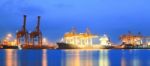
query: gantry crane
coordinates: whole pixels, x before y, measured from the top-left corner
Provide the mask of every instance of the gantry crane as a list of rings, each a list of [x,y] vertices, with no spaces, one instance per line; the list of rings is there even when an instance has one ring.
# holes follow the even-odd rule
[[[22,29],[21,30],[17,32],[16,39],[17,37],[17,43],[18,45],[21,44],[21,38],[23,38],[24,44],[27,45],[28,45],[29,41],[28,43],[28,31],[26,29],[26,15],[24,15],[23,24]]]
[[[38,16],[37,26],[36,27],[35,31],[31,32],[30,35],[31,44],[34,45],[35,43],[35,39],[38,39],[38,45],[41,46],[42,46],[42,32],[40,30],[40,16]]]

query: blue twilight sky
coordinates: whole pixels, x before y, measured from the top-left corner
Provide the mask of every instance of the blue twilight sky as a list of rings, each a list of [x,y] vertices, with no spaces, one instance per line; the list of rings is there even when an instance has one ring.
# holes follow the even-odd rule
[[[90,28],[92,33],[100,35],[106,33],[104,34],[108,34],[113,42],[118,42],[119,40],[119,36],[122,34],[126,33],[130,30],[134,33],[140,32],[145,35],[150,35],[150,26],[149,28],[150,22],[150,0],[0,0],[0,35],[1,39],[8,33],[13,33],[15,37],[16,30],[21,29],[23,19],[23,15],[26,14],[27,16],[27,28],[30,33],[35,27],[37,19],[37,16],[40,15],[41,17],[41,27],[44,37],[47,37],[49,40],[54,42],[59,40],[63,35],[66,32],[70,31],[71,27],[73,27],[73,26],[77,28],[78,32],[84,32],[87,26],[88,27]]]

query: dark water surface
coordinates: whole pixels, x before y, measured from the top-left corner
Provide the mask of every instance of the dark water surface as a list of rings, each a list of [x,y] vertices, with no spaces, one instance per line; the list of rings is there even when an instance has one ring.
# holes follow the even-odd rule
[[[6,50],[0,50],[0,66],[150,66],[150,50],[146,49],[144,51],[144,49],[126,50],[106,50],[108,49],[102,50],[16,50],[8,49]]]

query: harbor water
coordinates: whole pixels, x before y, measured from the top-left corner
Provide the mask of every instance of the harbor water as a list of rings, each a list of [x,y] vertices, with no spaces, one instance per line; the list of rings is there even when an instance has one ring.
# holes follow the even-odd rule
[[[4,50],[0,50],[0,66],[150,66],[150,50],[148,49],[110,49],[92,50],[81,50],[77,49],[67,50],[45,50],[47,49],[41,50],[22,50],[10,49],[6,49]]]

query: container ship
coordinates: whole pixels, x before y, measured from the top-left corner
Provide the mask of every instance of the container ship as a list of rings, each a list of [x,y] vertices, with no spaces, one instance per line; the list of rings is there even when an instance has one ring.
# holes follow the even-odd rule
[[[149,48],[150,44],[150,37],[146,36],[142,36],[140,32],[138,34],[134,34],[129,31],[128,34],[125,34],[120,36],[120,41],[121,39],[122,43],[120,46],[122,46],[122,48],[129,49],[142,49],[145,48],[143,49]]]
[[[18,46],[10,46],[6,45],[2,45],[1,44],[0,49],[18,49]]]
[[[16,40],[13,40],[13,38],[12,34],[7,34],[5,38],[1,41],[0,42],[0,49],[18,49],[18,45],[16,44]]]
[[[111,43],[109,37],[105,34],[102,36],[100,36],[92,34],[91,33],[89,29],[90,28],[87,28],[85,33],[77,33],[75,29],[76,28],[72,28],[72,30],[71,31],[64,34],[64,36],[61,41],[57,43],[58,47],[58,49],[99,49],[104,48],[102,49],[107,48],[111,48]]]
[[[7,42],[9,41],[1,43],[0,44],[0,49],[18,49],[19,47],[15,44],[13,43],[15,42]]]

